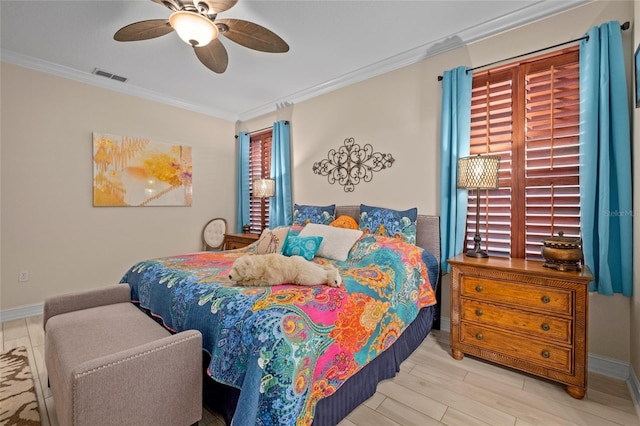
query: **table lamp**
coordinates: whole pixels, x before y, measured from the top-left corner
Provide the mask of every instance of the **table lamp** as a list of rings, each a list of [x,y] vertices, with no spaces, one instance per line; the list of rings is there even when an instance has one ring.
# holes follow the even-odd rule
[[[499,168],[500,156],[483,155],[479,155],[465,157],[458,159],[458,188],[470,190],[476,189],[476,220],[474,242],[474,248],[466,252],[467,256],[479,258],[484,258],[489,257],[487,253],[481,249],[479,227],[480,190],[495,189],[499,187]]]

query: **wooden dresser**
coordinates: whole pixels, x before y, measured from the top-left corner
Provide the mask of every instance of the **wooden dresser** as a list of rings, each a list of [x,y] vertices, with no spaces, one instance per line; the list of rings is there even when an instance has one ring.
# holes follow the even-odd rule
[[[575,398],[584,398],[587,386],[587,348],[588,284],[593,278],[585,265],[581,272],[563,272],[543,267],[543,262],[494,257],[482,259],[474,258],[462,254],[448,260],[452,268],[451,283],[451,348],[453,357],[459,360],[468,354],[565,384],[567,392]]]
[[[236,234],[225,234],[225,250],[230,250],[244,247],[258,240],[261,234],[247,233],[238,233]]]

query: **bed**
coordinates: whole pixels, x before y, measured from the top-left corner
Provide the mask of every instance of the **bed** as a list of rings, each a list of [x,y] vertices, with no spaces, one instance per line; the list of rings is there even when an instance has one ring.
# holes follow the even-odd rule
[[[237,287],[226,277],[234,259],[255,252],[255,243],[245,248],[221,252],[203,252],[137,262],[125,274],[121,280],[131,286],[132,300],[172,332],[179,332],[188,329],[198,329],[203,335],[205,384],[204,403],[235,426],[262,424],[335,425],[356,407],[375,393],[377,383],[396,374],[402,361],[415,350],[439,319],[439,219],[435,216],[417,215],[415,246],[394,238],[366,235],[355,243],[346,262],[315,257],[313,261],[334,264],[340,269],[344,282],[342,287],[281,285],[273,287]],[[345,215],[358,220],[361,206],[337,206],[334,217]],[[301,227],[292,227],[291,234],[299,233]]]

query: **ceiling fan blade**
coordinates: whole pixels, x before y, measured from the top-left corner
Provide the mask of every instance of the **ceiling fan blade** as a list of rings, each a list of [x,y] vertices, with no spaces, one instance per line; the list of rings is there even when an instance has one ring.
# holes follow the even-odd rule
[[[272,53],[283,53],[289,50],[288,44],[280,37],[271,31],[257,24],[247,21],[236,19],[216,19],[215,23],[218,24],[221,34],[233,41],[241,45],[254,50]]]
[[[202,63],[204,65],[211,70],[220,74],[224,73],[228,64],[228,54],[223,44],[216,38],[204,47],[194,47],[195,54]]]
[[[162,36],[174,31],[167,19],[156,19],[154,20],[148,20],[136,22],[128,25],[120,29],[115,33],[114,38],[117,41],[135,41],[151,39]]]
[[[208,13],[211,14],[215,13],[215,14],[223,12],[229,9],[235,5],[239,0],[204,0],[209,5],[211,12]]]

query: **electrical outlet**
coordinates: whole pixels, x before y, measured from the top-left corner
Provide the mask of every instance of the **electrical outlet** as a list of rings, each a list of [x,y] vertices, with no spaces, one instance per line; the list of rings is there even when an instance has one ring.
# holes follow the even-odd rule
[[[22,270],[20,271],[19,272],[19,282],[27,282],[29,279],[29,271],[27,270]]]

